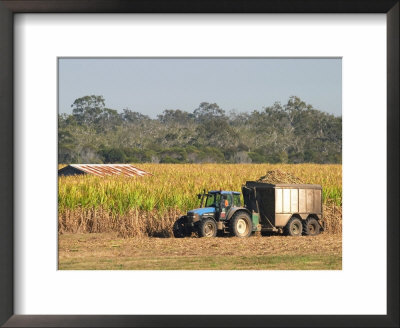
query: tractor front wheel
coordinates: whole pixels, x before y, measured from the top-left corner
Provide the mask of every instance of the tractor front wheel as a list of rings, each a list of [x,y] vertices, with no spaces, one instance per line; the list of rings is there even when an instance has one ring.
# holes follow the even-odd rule
[[[211,218],[208,218],[201,220],[198,226],[198,233],[199,237],[216,237],[217,233],[217,226],[215,220]]]
[[[234,215],[230,221],[230,234],[234,236],[241,237],[249,237],[252,233],[252,222],[249,214],[243,211],[240,211],[235,214]]]
[[[187,237],[191,235],[191,232],[188,232],[185,226],[185,218],[183,217],[181,217],[174,223],[173,228],[173,234],[175,238],[182,238]]]

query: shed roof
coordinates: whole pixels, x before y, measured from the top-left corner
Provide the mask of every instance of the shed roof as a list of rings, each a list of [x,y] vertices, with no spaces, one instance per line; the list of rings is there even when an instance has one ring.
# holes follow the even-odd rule
[[[75,169],[84,173],[91,174],[98,176],[106,176],[117,175],[130,176],[130,177],[134,176],[138,176],[151,175],[151,173],[147,172],[136,167],[130,164],[71,164],[59,170],[59,173],[62,173],[62,170],[66,170],[67,168],[71,167]]]

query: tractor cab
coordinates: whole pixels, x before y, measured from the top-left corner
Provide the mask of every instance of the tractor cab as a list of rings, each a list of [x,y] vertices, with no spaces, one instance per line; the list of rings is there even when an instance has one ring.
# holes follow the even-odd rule
[[[240,192],[232,191],[222,191],[212,190],[207,193],[203,192],[203,194],[198,194],[198,198],[201,199],[200,208],[195,210],[206,209],[213,213],[220,213],[223,211],[227,212],[231,207],[240,207],[241,205],[240,196]],[[204,210],[200,211],[204,213]]]
[[[240,207],[240,192],[231,191],[215,190],[210,191],[201,193],[197,195],[200,200],[200,207],[192,210],[188,211],[187,216],[190,222],[196,222],[204,218],[213,218],[215,221],[224,220],[227,218],[227,214],[231,208],[236,207]]]

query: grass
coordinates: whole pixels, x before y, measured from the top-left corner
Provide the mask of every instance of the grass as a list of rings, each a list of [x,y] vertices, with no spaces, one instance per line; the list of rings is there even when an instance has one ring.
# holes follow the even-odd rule
[[[232,256],[228,258],[220,256],[212,257],[203,256],[201,257],[186,257],[182,258],[174,257],[155,257],[150,259],[136,258],[130,257],[122,259],[106,258],[98,259],[94,258],[74,259],[68,260],[61,263],[59,269],[64,270],[165,270],[340,270],[342,258],[338,256],[308,255],[303,255],[299,256],[250,256],[246,257]]]
[[[341,243],[341,236],[324,234],[316,237],[301,237],[297,238],[277,236],[267,237],[257,236],[245,239],[235,238],[222,238],[204,239],[194,238],[176,239],[154,238],[128,239],[118,238],[115,233],[95,233],[93,234],[67,234],[59,236],[59,269],[64,270],[165,270],[341,270],[342,266]]]

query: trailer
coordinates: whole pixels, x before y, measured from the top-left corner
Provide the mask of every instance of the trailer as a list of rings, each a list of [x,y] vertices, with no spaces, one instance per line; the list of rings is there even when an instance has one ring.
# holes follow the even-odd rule
[[[322,189],[321,185],[311,184],[271,184],[252,181],[247,181],[242,190],[245,206],[248,211],[259,215],[259,222],[262,232],[282,232],[288,235],[294,236],[301,235],[316,235],[326,227],[323,220],[322,197]]]

